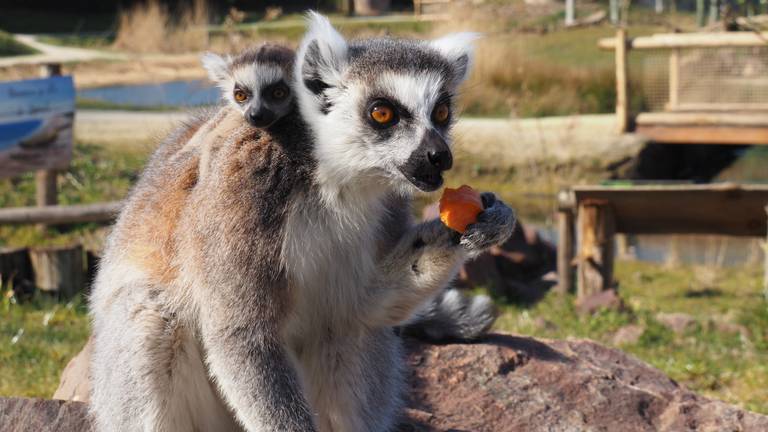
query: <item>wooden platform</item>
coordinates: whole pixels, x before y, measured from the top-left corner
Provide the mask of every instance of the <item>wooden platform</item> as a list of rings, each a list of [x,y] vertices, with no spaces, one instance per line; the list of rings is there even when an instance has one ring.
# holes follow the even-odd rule
[[[560,195],[559,228],[560,241],[558,267],[563,291],[571,290],[573,282],[573,265],[577,265],[578,297],[583,298],[613,286],[613,264],[616,233],[637,234],[711,234],[737,236],[767,237],[768,229],[766,207],[768,203],[768,185],[708,184],[704,185],[580,186]]]
[[[690,143],[708,144],[761,145],[768,145],[768,111],[760,112],[665,112],[641,113],[637,115],[635,121],[636,125],[635,132],[657,142],[685,144]]]

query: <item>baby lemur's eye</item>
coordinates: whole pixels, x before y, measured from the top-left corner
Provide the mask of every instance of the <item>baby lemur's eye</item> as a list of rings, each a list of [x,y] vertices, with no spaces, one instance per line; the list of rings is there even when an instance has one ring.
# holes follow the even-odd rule
[[[369,115],[371,120],[373,120],[373,125],[379,127],[390,127],[397,123],[399,120],[394,106],[389,102],[385,100],[378,100],[373,102],[369,108]]]
[[[288,94],[288,93],[287,89],[286,89],[281,86],[277,87],[272,90],[272,97],[275,99],[284,99]]]
[[[447,123],[450,118],[450,110],[449,106],[447,102],[442,102],[437,105],[434,109],[432,114],[432,118],[435,123],[439,125],[443,125]]]
[[[249,96],[246,92],[240,89],[235,89],[233,94],[234,98],[237,102],[241,103],[247,100]]]

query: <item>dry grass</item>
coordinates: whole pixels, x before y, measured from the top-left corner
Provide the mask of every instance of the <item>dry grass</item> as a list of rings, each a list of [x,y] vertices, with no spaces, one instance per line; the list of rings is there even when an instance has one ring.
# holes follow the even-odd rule
[[[479,44],[473,73],[464,88],[462,100],[467,113],[482,113],[518,117],[567,115],[573,113],[606,112],[611,110],[615,94],[613,82],[613,71],[608,68],[593,69],[563,66],[541,60],[533,59],[527,54],[527,49],[515,40],[515,36],[505,35],[482,40]]]
[[[180,13],[172,14],[170,10],[158,0],[149,0],[145,3],[138,3],[128,10],[120,14],[117,35],[114,44],[115,48],[137,53],[168,52],[172,53],[198,51],[206,48],[208,43],[208,31],[209,11],[207,0],[193,0],[185,7],[180,6]]]

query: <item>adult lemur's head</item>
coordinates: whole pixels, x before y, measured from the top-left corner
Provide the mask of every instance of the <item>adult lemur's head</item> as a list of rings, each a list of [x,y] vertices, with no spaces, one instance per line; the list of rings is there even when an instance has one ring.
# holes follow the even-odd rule
[[[222,57],[213,53],[205,53],[202,58],[203,66],[207,69],[210,78],[222,91],[222,96],[232,106],[242,112],[246,120],[255,127],[268,127],[293,109],[293,97],[291,93],[292,69],[295,57],[292,49],[272,44],[265,44],[244,51],[234,57]]]
[[[442,173],[452,167],[449,130],[455,118],[454,99],[458,86],[467,77],[472,57],[472,43],[476,35],[468,33],[456,34],[432,41],[419,41],[384,38],[348,42],[333,28],[325,17],[310,12],[308,31],[299,49],[294,69],[295,85],[302,115],[315,135],[315,154],[318,164],[318,181],[327,185],[369,186],[378,184],[407,193],[416,188],[423,191],[437,190],[443,183]]]

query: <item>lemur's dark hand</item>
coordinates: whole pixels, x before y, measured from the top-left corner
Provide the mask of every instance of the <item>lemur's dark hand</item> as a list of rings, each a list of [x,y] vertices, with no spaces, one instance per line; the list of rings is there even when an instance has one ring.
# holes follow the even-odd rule
[[[478,216],[476,222],[468,226],[466,230],[460,239],[460,243],[471,255],[479,253],[495,245],[505,242],[512,234],[516,222],[516,218],[513,210],[503,202],[497,199],[493,193],[486,192],[480,195],[485,209]]]

